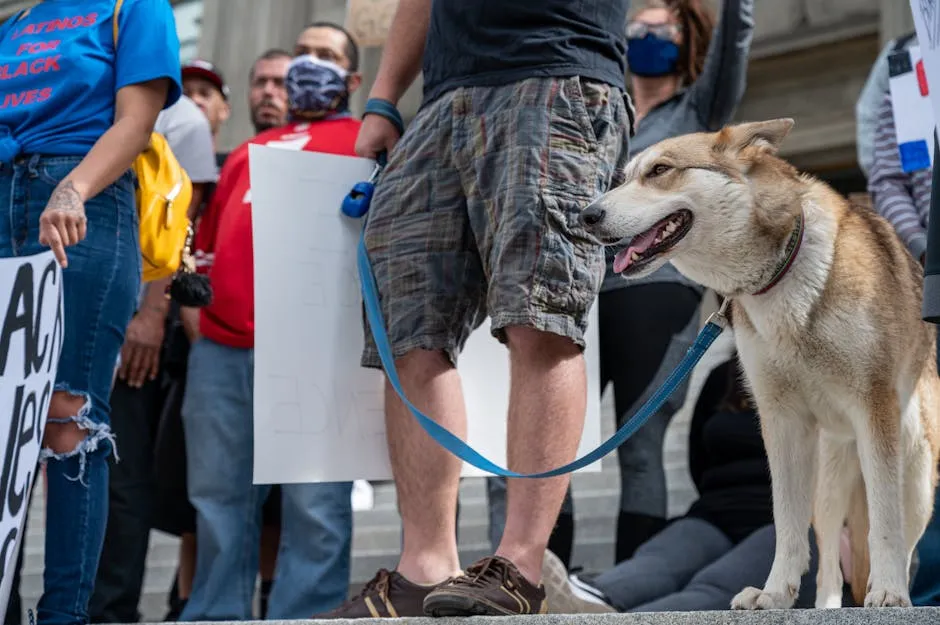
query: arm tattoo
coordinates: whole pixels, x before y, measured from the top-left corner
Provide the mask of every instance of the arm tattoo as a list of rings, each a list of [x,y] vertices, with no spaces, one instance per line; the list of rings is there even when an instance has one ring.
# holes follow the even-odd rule
[[[84,204],[78,192],[71,181],[68,181],[56,187],[48,203],[48,208],[62,210],[68,212],[84,212]]]

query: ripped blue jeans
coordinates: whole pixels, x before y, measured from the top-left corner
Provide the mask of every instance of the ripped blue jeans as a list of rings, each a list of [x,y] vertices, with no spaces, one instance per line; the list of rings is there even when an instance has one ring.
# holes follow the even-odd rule
[[[63,273],[65,319],[63,347],[57,371],[55,389],[85,399],[78,413],[63,419],[49,419],[50,424],[74,422],[88,434],[78,447],[59,454],[44,446],[39,459],[47,466],[47,495],[45,540],[44,591],[38,606],[38,624],[88,623],[88,607],[103,543],[108,504],[108,453],[116,451],[109,423],[109,398],[114,370],[127,326],[135,309],[141,274],[133,175],[130,171],[85,204],[87,231],[85,240],[65,250],[70,263]],[[19,157],[12,163],[0,163],[0,257],[31,256],[49,249],[39,244],[39,218],[57,184],[79,163],[82,157],[42,157],[35,155]]]

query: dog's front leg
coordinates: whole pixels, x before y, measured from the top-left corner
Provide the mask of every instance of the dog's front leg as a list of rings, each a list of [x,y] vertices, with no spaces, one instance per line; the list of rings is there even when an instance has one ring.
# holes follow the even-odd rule
[[[811,518],[815,472],[817,437],[815,424],[806,413],[783,409],[783,405],[758,406],[771,475],[776,544],[774,561],[763,590],[747,587],[732,600],[732,609],[744,610],[792,608],[796,600],[802,575],[808,570],[810,556],[808,534]]]
[[[832,437],[823,430],[819,438],[817,479],[813,523],[819,555],[815,608],[841,608],[843,595],[843,578],[840,561],[840,550],[843,526],[849,509],[854,488],[862,482],[855,441]]]
[[[861,422],[856,424],[858,452],[868,500],[870,569],[869,586],[864,603],[865,607],[906,607],[911,605],[908,587],[907,552],[905,533],[902,476],[901,422],[900,405],[893,389],[886,385],[881,389],[873,390],[870,411]]]

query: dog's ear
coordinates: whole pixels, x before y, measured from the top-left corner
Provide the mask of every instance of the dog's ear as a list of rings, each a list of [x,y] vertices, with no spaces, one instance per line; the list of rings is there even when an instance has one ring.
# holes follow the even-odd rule
[[[794,125],[794,120],[790,118],[780,118],[758,122],[744,123],[726,127],[719,132],[715,142],[715,149],[721,151],[731,151],[739,153],[746,148],[752,147],[765,152],[776,154],[780,146]]]

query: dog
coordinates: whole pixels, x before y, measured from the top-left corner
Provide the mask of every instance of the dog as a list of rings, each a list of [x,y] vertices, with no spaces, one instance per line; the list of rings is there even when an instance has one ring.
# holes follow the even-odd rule
[[[852,581],[854,595],[868,607],[909,606],[909,570],[913,551],[931,516],[936,483],[940,434],[940,383],[936,362],[936,327],[921,320],[922,270],[887,221],[870,209],[854,206],[821,181],[800,173],[777,153],[794,124],[790,118],[726,126],[718,132],[691,134],[667,139],[644,150],[626,166],[624,183],[594,200],[579,216],[580,225],[603,246],[619,246],[613,269],[629,280],[648,275],[669,261],[682,274],[730,300],[736,346],[747,385],[757,405],[771,473],[776,546],[772,568],[762,589],[746,588],[733,599],[731,609],[785,609],[793,607],[810,560],[809,529],[812,524],[819,550],[816,608],[841,608],[843,581],[839,555],[842,529],[847,520],[856,555],[854,569],[868,575],[866,591],[859,591],[860,578]]]

